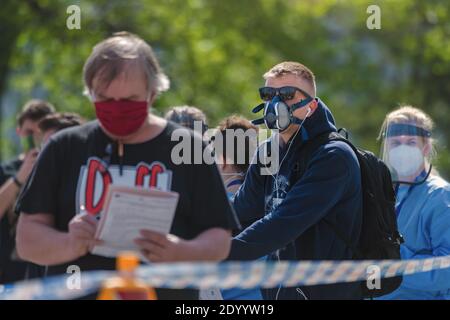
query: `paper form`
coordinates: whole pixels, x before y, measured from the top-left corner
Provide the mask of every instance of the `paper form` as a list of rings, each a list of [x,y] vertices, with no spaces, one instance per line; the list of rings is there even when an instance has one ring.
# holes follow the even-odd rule
[[[109,257],[116,257],[119,252],[124,251],[140,251],[134,241],[135,239],[141,237],[139,231],[145,229],[165,234],[169,234],[179,197],[178,193],[172,192],[166,192],[154,189],[147,189],[132,187],[128,187],[110,186],[105,203],[104,210],[101,215],[96,235],[96,239],[102,240],[103,244],[93,248],[92,253],[98,255]]]

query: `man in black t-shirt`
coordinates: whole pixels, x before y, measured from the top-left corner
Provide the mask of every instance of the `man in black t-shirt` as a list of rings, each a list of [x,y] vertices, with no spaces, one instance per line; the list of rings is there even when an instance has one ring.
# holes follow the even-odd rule
[[[238,227],[238,223],[228,202],[221,178],[215,165],[199,164],[186,164],[176,165],[171,157],[176,141],[171,141],[174,130],[184,130],[194,144],[202,143],[201,138],[191,132],[147,112],[157,95],[168,88],[168,80],[162,71],[149,45],[136,36],[126,33],[118,33],[95,46],[84,67],[84,78],[87,89],[94,103],[98,121],[94,121],[80,127],[66,130],[53,136],[41,153],[30,178],[19,199],[17,209],[21,212],[18,227],[18,248],[20,256],[35,263],[49,265],[49,274],[66,273],[68,265],[78,265],[82,271],[105,269],[114,269],[114,260],[88,253],[98,241],[94,237],[98,223],[95,216],[101,213],[108,185],[135,186],[178,192],[180,196],[169,236],[146,230],[141,230],[141,237],[135,240],[143,255],[152,262],[199,261],[221,261],[228,255],[231,239],[231,230]],[[157,290],[159,299],[197,299],[199,293],[195,290]]]

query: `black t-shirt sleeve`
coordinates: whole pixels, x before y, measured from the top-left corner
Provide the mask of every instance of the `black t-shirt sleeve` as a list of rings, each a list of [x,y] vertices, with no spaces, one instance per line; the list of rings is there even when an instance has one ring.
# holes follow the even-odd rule
[[[58,159],[57,149],[58,145],[58,141],[50,139],[49,142],[41,152],[33,169],[30,176],[20,194],[15,209],[16,213],[22,213],[31,214],[44,213],[55,214],[57,205],[58,193],[58,175],[64,174],[59,170],[62,159]]]
[[[194,220],[192,224],[196,229],[196,235],[210,228],[218,227],[229,230],[233,230],[240,229],[240,225],[235,213],[231,206],[225,191],[224,185],[216,165],[199,164],[194,166],[193,197],[193,214]]]

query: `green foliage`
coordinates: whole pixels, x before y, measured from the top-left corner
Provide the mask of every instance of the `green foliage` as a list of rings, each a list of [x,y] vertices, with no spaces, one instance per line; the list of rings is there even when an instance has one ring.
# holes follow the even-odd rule
[[[403,102],[422,108],[436,120],[439,144],[437,164],[443,176],[450,177],[450,153],[447,147],[450,134],[449,102],[450,98],[450,20],[448,0],[355,0],[351,1],[309,0],[296,1],[292,0],[208,0],[124,1],[116,0],[82,1],[3,0],[0,15],[0,28],[8,37],[1,41],[0,64],[0,93],[20,93],[20,103],[6,108],[17,108],[34,94],[41,93],[61,110],[76,111],[87,117],[93,117],[93,109],[88,100],[82,96],[82,66],[94,44],[115,31],[126,30],[139,34],[153,46],[172,82],[171,90],[160,97],[154,107],[159,113],[171,106],[183,104],[196,105],[205,110],[212,125],[225,116],[236,112],[251,118],[250,109],[259,102],[257,89],[262,83],[262,74],[273,65],[284,60],[300,61],[311,68],[317,76],[318,95],[330,106],[340,126],[348,128],[359,145],[377,152],[378,148],[376,138],[385,114]],[[66,7],[77,3],[81,8],[81,30],[67,30],[66,25]],[[381,30],[370,30],[366,28],[367,6],[377,3],[381,9]],[[12,149],[8,141],[3,141],[3,154],[10,155]],[[8,85],[2,89],[2,80]]]

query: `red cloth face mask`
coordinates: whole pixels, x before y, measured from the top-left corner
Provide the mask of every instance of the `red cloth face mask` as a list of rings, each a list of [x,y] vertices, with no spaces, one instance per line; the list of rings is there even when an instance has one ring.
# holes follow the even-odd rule
[[[137,131],[141,127],[148,116],[148,101],[112,100],[108,101],[94,102],[97,118],[105,129],[112,134],[118,136],[127,136]]]

